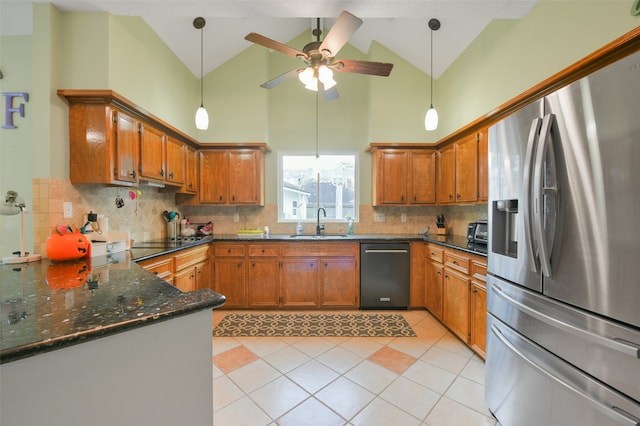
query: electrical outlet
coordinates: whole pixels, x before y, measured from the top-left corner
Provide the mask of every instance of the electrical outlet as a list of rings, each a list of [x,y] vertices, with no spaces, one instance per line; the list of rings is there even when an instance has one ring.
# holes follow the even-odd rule
[[[73,217],[73,209],[72,202],[63,202],[63,218],[67,219]]]
[[[386,221],[386,217],[384,213],[374,213],[374,222],[384,222]]]
[[[239,222],[239,213],[235,212],[233,217],[233,221],[235,222]]]
[[[401,216],[401,222],[403,222],[403,223],[407,221],[407,217],[406,213],[402,213]]]

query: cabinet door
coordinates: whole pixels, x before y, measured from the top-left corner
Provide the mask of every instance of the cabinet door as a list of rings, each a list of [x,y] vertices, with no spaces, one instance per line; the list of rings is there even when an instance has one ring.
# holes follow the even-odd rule
[[[138,183],[139,141],[139,123],[133,118],[119,111],[114,111],[114,116],[115,164],[114,176],[116,180],[134,183]]]
[[[166,143],[166,178],[167,182],[182,185],[185,181],[185,172],[186,150],[186,146],[181,141],[168,137]]]
[[[196,271],[195,267],[191,267],[183,270],[179,272],[174,275],[174,285],[178,288],[184,292],[192,291],[196,289]]]
[[[200,191],[199,192],[199,200],[201,203],[214,204],[225,204],[227,201],[227,156],[226,151],[213,150],[207,151],[200,151],[199,178]]]
[[[435,173],[435,151],[419,150],[414,150],[410,152],[409,174],[408,172],[409,184],[409,197],[408,202],[411,204],[435,204],[436,200]]]
[[[286,259],[282,261],[280,280],[282,299],[282,306],[287,307],[316,307],[318,303],[318,283],[317,258],[302,259]]]
[[[228,168],[229,196],[228,203],[234,205],[241,204],[258,205],[261,203],[260,199],[262,176],[261,177],[262,170],[260,158],[262,154],[259,150],[230,150],[228,153]]]
[[[478,196],[478,171],[477,167],[478,161],[478,147],[477,134],[475,133],[455,143],[455,168],[456,202],[460,203],[477,201]]]
[[[359,294],[357,282],[357,263],[355,259],[329,259],[320,259],[319,263],[320,283],[320,306],[327,307],[359,307]]]
[[[196,280],[195,287],[197,289],[213,289],[214,286],[212,280],[212,262],[209,260],[202,262],[195,265]]]
[[[162,132],[150,125],[142,124],[140,127],[140,168],[139,166],[140,176],[162,182],[165,178],[165,150],[166,136]]]
[[[196,149],[192,147],[187,145],[186,148],[186,158],[185,165],[186,169],[185,178],[185,184],[183,185],[182,192],[191,193],[196,193],[198,188],[198,153]]]
[[[279,303],[279,261],[272,259],[249,259],[248,264],[247,281],[248,305],[251,307],[277,307]]]
[[[467,343],[469,340],[469,305],[470,281],[467,276],[462,275],[450,269],[444,268],[443,305],[443,322],[462,340]]]
[[[488,129],[482,129],[478,134],[478,201],[488,201]]]
[[[376,151],[375,155],[376,165],[375,193],[374,205],[397,204],[407,204],[407,175],[408,153],[406,150],[385,149]]]
[[[455,149],[454,145],[450,145],[438,151],[437,157],[436,184],[436,192],[437,202],[440,204],[447,204],[455,202],[454,192],[455,188]]]
[[[215,291],[225,296],[226,300],[225,307],[242,307],[246,306],[246,295],[245,278],[244,259],[238,258],[224,258],[220,259],[216,258],[214,262],[214,283]]]
[[[434,316],[440,320],[443,320],[443,291],[444,269],[442,264],[432,261],[427,261],[425,267],[425,306]]]
[[[471,312],[470,313],[471,328],[470,333],[470,345],[473,349],[484,357],[486,357],[486,288],[484,284],[478,281],[472,280],[471,284],[470,305]]]

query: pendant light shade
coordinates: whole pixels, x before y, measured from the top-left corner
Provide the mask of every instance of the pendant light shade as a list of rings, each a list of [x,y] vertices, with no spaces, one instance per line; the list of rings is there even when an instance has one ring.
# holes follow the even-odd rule
[[[431,47],[430,52],[430,66],[431,70],[430,73],[430,106],[425,116],[424,125],[425,123],[425,130],[430,131],[436,130],[438,125],[438,114],[436,110],[433,105],[433,31],[437,31],[440,27],[440,21],[437,19],[430,19],[428,23],[430,30]]]
[[[201,70],[201,79],[200,83],[201,87],[201,105],[197,110],[195,116],[195,122],[197,130],[207,130],[209,125],[209,119],[207,111],[203,104],[203,81],[204,77],[203,72],[203,29],[206,24],[206,20],[202,17],[198,17],[194,19],[193,24],[195,28],[200,30],[201,40],[201,50],[200,54]]]

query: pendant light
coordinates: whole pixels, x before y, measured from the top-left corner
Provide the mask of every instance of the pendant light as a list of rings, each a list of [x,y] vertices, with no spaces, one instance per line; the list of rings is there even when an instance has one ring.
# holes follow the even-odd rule
[[[431,69],[430,74],[430,96],[431,100],[430,102],[430,106],[425,116],[425,128],[428,132],[436,129],[438,125],[438,114],[436,110],[433,105],[433,31],[437,31],[440,27],[440,20],[433,18],[429,20],[428,25],[430,29],[431,39],[431,49],[430,56],[431,54],[430,65]]]
[[[201,50],[200,54],[201,70],[201,86],[200,90],[201,94],[201,103],[200,107],[196,110],[195,120],[196,128],[199,130],[207,130],[209,123],[209,119],[207,111],[204,107],[203,102],[203,82],[204,78],[203,71],[203,29],[206,24],[206,20],[202,17],[198,17],[193,20],[193,25],[195,28],[200,30],[201,40]]]

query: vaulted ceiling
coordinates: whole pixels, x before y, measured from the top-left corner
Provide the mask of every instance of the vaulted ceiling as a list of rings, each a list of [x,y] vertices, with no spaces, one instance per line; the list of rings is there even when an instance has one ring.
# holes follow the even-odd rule
[[[335,18],[343,9],[363,19],[363,25],[350,37],[350,44],[365,53],[374,40],[426,73],[430,73],[430,31],[427,24],[430,18],[440,19],[441,28],[434,32],[433,73],[437,79],[493,19],[521,19],[529,12],[537,0],[352,0],[348,1],[328,0],[127,0],[52,0],[47,2],[53,4],[62,11],[89,11],[142,17],[184,64],[199,78],[200,72],[200,33],[193,25],[193,18],[203,16],[207,22],[204,30],[204,73],[208,73],[251,45],[244,37],[252,31],[285,44],[305,31],[315,26],[316,18],[323,18],[323,26],[327,29],[333,25]],[[31,33],[31,2],[20,0],[1,0],[0,5],[0,31],[2,35]],[[291,46],[299,50],[304,46]]]

